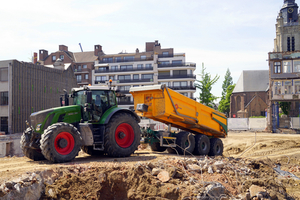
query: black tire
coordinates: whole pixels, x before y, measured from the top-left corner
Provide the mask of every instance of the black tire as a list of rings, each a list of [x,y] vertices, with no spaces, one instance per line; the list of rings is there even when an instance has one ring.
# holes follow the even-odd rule
[[[104,151],[95,150],[94,151],[93,146],[82,146],[81,149],[86,153],[92,156],[102,156],[104,153]]]
[[[172,154],[176,154],[177,153],[174,148],[168,147],[167,150],[168,153]]]
[[[150,144],[150,146],[152,151],[163,152],[167,149],[167,147],[163,147],[159,145],[161,144],[158,142],[157,142]]]
[[[56,163],[67,162],[72,160],[77,156],[81,146],[82,140],[81,136],[79,132],[76,127],[75,127],[71,124],[65,123],[61,122],[63,123],[57,123],[50,126],[46,129],[42,135],[41,142],[41,148],[42,152],[46,159]]]
[[[20,144],[20,146],[22,150],[24,155],[29,158],[35,161],[44,160],[45,160],[45,158],[41,152],[41,150],[37,149],[33,149],[29,147],[30,143],[30,138],[32,134],[32,130],[29,128],[27,128],[23,133],[21,137]]]
[[[112,157],[126,157],[131,155],[137,149],[139,144],[140,144],[140,133],[141,135],[140,129],[138,123],[134,117],[131,114],[127,113],[118,113],[110,119],[110,121],[106,127],[104,138],[105,140],[104,144],[105,148],[105,153]]]
[[[195,136],[195,145],[194,154],[199,155],[208,155],[208,154],[210,150],[210,140],[207,136],[202,134],[199,134]]]
[[[179,154],[183,155],[185,151],[186,156],[187,155],[191,153],[193,153],[195,146],[195,139],[193,135],[188,133],[189,132],[179,132],[176,136],[176,146],[177,144],[176,150],[177,150]],[[190,140],[190,144],[189,142]]]
[[[221,139],[217,138],[214,138],[210,139],[210,150],[208,155],[211,156],[219,156],[220,154],[220,157],[223,153],[223,143]]]

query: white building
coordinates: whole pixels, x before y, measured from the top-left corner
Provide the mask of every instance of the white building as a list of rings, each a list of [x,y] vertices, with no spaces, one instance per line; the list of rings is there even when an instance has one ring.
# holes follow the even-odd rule
[[[92,71],[92,79],[93,85],[103,84],[110,79],[112,79],[121,93],[125,94],[125,97],[119,98],[119,105],[123,107],[128,107],[133,106],[133,98],[129,92],[130,87],[159,84],[165,84],[170,88],[190,98],[194,98],[193,94],[196,90],[194,83],[196,76],[194,72],[196,68],[196,64],[186,62],[185,57],[185,53],[180,53],[174,54],[173,48],[162,49],[158,41],[146,43],[146,52],[140,52],[137,48],[135,53],[123,53],[123,52],[116,54],[104,54],[99,56],[99,60],[95,61],[95,70]]]

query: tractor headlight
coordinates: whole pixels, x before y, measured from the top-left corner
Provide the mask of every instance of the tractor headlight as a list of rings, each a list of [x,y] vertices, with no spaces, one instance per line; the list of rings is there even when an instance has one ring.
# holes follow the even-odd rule
[[[40,131],[42,124],[38,124],[36,127],[36,131]]]

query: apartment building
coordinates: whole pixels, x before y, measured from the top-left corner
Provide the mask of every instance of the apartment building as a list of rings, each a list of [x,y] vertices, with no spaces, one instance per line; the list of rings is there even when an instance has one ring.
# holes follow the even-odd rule
[[[174,53],[174,48],[161,48],[160,42],[156,41],[154,42],[146,42],[145,51],[141,52],[137,49],[132,53],[125,53],[123,52],[115,54],[99,54],[99,58],[94,65],[95,69],[92,72],[92,81],[93,85],[97,85],[106,84],[109,79],[112,79],[118,90],[124,95],[118,99],[120,106],[130,108],[133,104],[133,98],[129,91],[130,87],[134,87],[158,84],[165,84],[170,88],[188,97],[192,98],[196,89],[194,86],[194,82],[197,78],[194,74],[196,67],[195,63],[186,62],[185,57],[185,53]]]

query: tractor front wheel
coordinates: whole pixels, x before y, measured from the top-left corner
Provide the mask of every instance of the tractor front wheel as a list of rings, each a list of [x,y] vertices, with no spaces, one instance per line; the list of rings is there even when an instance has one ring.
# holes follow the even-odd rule
[[[131,115],[127,113],[119,113],[112,117],[106,128],[104,137],[105,141],[105,152],[109,155],[107,156],[118,157],[126,157],[131,155],[137,148],[140,142],[140,133],[141,135],[140,129],[138,123],[135,118]]]
[[[39,149],[33,149],[29,147],[30,143],[30,139],[32,135],[32,132],[31,128],[27,128],[23,133],[21,137],[20,144],[20,146],[22,150],[24,155],[29,158],[35,161],[44,160],[45,160],[45,158],[41,152],[41,150]]]
[[[42,152],[46,159],[50,160],[50,161],[58,163],[63,162],[67,162],[72,160],[77,156],[81,146],[82,140],[81,136],[76,127],[75,128],[72,124],[64,123],[57,123],[50,126],[46,129],[42,135],[41,142],[41,148]]]

